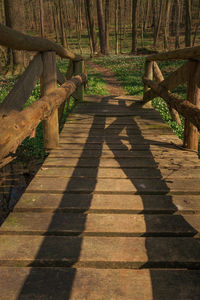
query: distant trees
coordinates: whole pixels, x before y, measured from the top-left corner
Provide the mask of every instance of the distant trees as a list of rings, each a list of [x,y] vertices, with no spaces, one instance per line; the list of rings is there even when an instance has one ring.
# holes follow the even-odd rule
[[[180,47],[196,45],[200,42],[200,36],[199,32],[200,28],[200,0],[0,0],[0,21],[13,28],[35,35],[41,35],[54,40],[65,47],[69,46],[76,49],[82,53],[87,42],[90,47],[91,56],[98,53],[105,55],[112,53],[119,53],[128,52],[135,55],[144,48],[152,50],[167,50]],[[8,54],[9,62],[13,67],[14,72],[18,72],[23,66],[23,54],[19,52],[9,50]],[[5,51],[0,46],[0,55]]]

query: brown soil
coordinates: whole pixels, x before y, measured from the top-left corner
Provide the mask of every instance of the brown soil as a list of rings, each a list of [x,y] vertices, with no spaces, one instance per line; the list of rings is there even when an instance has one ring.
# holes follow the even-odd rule
[[[106,68],[92,62],[87,62],[87,64],[94,68],[99,72],[103,75],[102,76],[106,83],[106,87],[110,95],[117,96],[125,95],[126,94],[124,90],[121,82],[117,80],[117,79],[114,73],[110,70]]]

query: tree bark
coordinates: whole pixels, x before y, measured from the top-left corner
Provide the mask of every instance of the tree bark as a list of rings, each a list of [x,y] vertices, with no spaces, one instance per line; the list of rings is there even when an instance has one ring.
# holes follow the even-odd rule
[[[138,26],[137,19],[137,14],[138,0],[133,0],[132,3],[132,50],[132,54],[137,54],[137,24]]]
[[[17,30],[22,31],[24,30],[24,5],[23,0],[4,0],[5,14],[6,24],[7,26]],[[19,73],[23,70],[24,64],[24,57],[23,52],[14,50],[9,48],[8,53],[9,60],[8,63],[10,64],[11,68],[11,72],[15,73],[15,74]]]
[[[89,29],[92,42],[93,52],[94,54],[97,53],[97,40],[95,27],[94,14],[94,9],[93,4],[94,6],[93,0],[85,0],[85,5],[87,13],[89,26]]]
[[[107,47],[105,35],[104,19],[103,10],[103,4],[102,0],[97,0],[97,9],[98,25],[99,31],[100,45],[100,49],[102,54],[106,55],[108,51],[107,52]]]
[[[185,45],[186,47],[190,47],[191,45],[191,0],[185,0]]]
[[[109,53],[109,35],[110,19],[110,0],[105,0],[105,34],[107,49],[107,53]]]

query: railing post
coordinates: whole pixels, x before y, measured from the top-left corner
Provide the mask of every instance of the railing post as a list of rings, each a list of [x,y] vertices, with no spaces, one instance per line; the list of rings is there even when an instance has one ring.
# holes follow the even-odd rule
[[[43,67],[43,72],[41,76],[40,83],[41,92],[41,96],[43,96],[47,95],[53,91],[57,86],[56,62],[56,57],[55,52],[49,51],[47,52],[42,53]],[[44,145],[45,149],[52,149],[57,147],[59,142],[59,128],[58,115],[58,111],[57,109],[53,111],[53,112],[48,120],[43,121],[43,129]]]
[[[82,60],[80,61],[76,61],[72,62],[74,63],[74,69],[73,74],[76,75],[83,73],[84,73],[85,69],[84,71],[85,67],[84,66],[84,61]],[[79,101],[83,101],[84,97],[84,86],[82,85],[77,89],[76,94],[77,96]]]
[[[187,98],[188,100],[199,108],[200,108],[200,63],[196,61],[191,61],[189,71],[190,73],[188,77],[189,78],[188,83]],[[188,149],[192,149],[193,150],[198,151],[198,145],[199,135],[197,127],[196,127],[190,122],[186,119],[185,118],[184,137],[184,147]]]
[[[151,61],[146,61],[145,64],[145,68],[144,77],[148,79],[153,80],[153,63],[155,62]],[[150,108],[152,107],[151,102],[150,100],[149,102],[147,102],[144,106],[144,107],[148,107]],[[149,89],[148,85],[144,85],[144,93],[147,92],[150,88]]]

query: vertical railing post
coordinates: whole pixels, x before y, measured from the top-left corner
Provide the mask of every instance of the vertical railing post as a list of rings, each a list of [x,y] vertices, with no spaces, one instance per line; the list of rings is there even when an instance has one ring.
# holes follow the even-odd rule
[[[56,57],[55,52],[49,51],[48,52],[44,52],[42,55],[43,65],[43,72],[41,76],[40,83],[41,92],[41,96],[43,96],[47,95],[53,91],[57,86],[56,62]],[[59,128],[58,115],[58,111],[56,108],[52,113],[51,117],[47,120],[43,121],[43,129],[44,145],[45,149],[52,149],[57,147],[59,142]]]
[[[153,80],[153,63],[155,62],[151,61],[146,61],[145,64],[145,68],[144,77],[148,79]],[[144,107],[148,107],[150,108],[152,107],[151,102],[150,100],[149,102],[147,102],[144,106]],[[150,88],[146,85],[144,85],[144,93],[148,91],[149,89]]]
[[[73,74],[76,75],[83,73],[84,73],[85,69],[84,65],[84,61],[83,60],[81,61],[76,61],[72,62],[74,63],[74,69]],[[84,86],[82,85],[78,88],[76,93],[79,101],[83,101],[84,97]]]
[[[187,97],[188,100],[199,108],[200,108],[200,62],[195,61],[191,61],[190,64],[189,71],[190,73],[188,77],[189,78],[188,82]],[[186,119],[185,118],[184,137],[184,146],[185,148],[193,150],[198,151],[198,147],[199,137],[198,129],[190,122]]]

